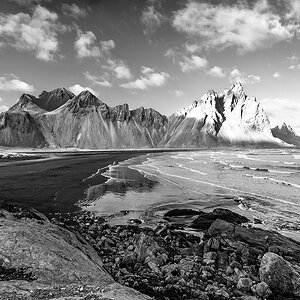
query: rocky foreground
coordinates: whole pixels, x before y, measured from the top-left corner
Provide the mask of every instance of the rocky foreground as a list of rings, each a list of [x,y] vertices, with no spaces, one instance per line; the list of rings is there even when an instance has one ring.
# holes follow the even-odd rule
[[[110,226],[101,218],[88,213],[65,216],[57,215],[51,219],[51,224],[46,217],[32,210],[11,208],[2,210],[0,220],[0,244],[1,264],[0,299],[179,299],[242,299],[246,300],[267,299],[300,299],[300,244],[275,232],[241,226],[248,219],[224,209],[218,209],[208,214],[200,213],[192,226],[199,228],[204,234],[194,235],[166,223],[154,229],[142,227],[137,223],[125,226]],[[179,215],[179,211],[169,213],[167,217],[173,214]]]

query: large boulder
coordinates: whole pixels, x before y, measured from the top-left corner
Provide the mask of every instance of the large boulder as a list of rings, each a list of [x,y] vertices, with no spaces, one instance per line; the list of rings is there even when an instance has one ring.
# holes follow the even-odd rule
[[[268,284],[271,290],[275,293],[284,295],[300,297],[300,267],[293,265],[284,259],[280,256],[276,254],[271,252],[267,252],[262,259],[260,268],[259,272],[261,281],[262,281]]]
[[[204,230],[208,229],[214,221],[218,219],[229,222],[233,224],[240,224],[245,223],[250,221],[249,219],[230,210],[222,208],[218,208],[216,209],[215,209],[211,212],[207,213],[203,212],[198,212],[199,216],[192,223],[191,227]]]
[[[234,225],[230,223],[223,220],[217,219],[212,224],[208,230],[206,234],[210,237],[215,236],[220,236],[226,234],[232,241],[237,242],[241,242],[247,245],[252,248],[262,252],[268,252],[266,251],[274,252],[276,251],[280,254],[286,257],[295,262],[300,263],[300,243],[282,235],[277,232],[273,231],[265,230],[258,228],[249,228],[238,225]]]
[[[162,238],[148,235],[144,233],[140,233],[137,237],[135,241],[135,250],[134,250],[137,255],[137,260],[138,262],[147,264],[155,273],[160,273],[160,266],[164,265],[167,262],[169,253],[173,251],[170,247]]]
[[[18,213],[12,213],[2,210],[0,213],[0,268],[1,272],[0,291],[1,299],[40,299],[36,293],[42,293],[54,295],[57,291],[58,295],[71,296],[77,295],[77,292],[83,296],[83,286],[90,286],[89,294],[91,291],[103,295],[103,289],[105,289],[105,295],[112,295],[117,292],[118,299],[150,299],[140,293],[138,297],[134,296],[137,292],[116,284],[113,279],[102,266],[102,262],[96,251],[80,236],[60,227],[50,223],[46,218],[28,218],[28,214],[24,217]],[[132,297],[127,296],[132,292]]]

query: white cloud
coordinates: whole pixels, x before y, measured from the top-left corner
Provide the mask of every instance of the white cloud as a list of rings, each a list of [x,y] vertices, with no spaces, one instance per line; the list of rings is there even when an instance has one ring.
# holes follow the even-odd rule
[[[161,25],[165,18],[164,19],[163,15],[158,12],[152,4],[151,6],[149,6],[142,12],[141,21],[144,26],[144,31],[143,29],[144,34],[151,34],[155,32]]]
[[[8,110],[8,107],[4,105],[3,105],[1,106],[0,107],[0,113],[4,112]]]
[[[189,1],[185,7],[176,12],[173,21],[173,25],[178,31],[186,33],[191,37],[197,40],[201,39],[201,44],[209,48],[215,48],[221,50],[228,47],[235,46],[241,54],[261,48],[268,47],[277,42],[292,38],[294,29],[288,25],[284,25],[279,15],[273,13],[268,6],[262,5],[262,3],[269,4],[265,1],[260,1],[252,9],[242,2],[238,5],[231,6],[223,4],[215,5],[193,1]]]
[[[212,68],[207,72],[210,76],[214,77],[221,78],[227,77],[226,76],[226,75],[224,71],[221,67],[216,66]]]
[[[165,53],[165,56],[172,59],[174,63],[178,63],[182,71],[187,73],[192,71],[204,69],[208,66],[208,62],[205,58],[201,57],[198,55],[194,54],[195,52],[199,52],[200,48],[199,48],[195,45],[188,44],[184,44],[181,50],[177,48],[172,48],[168,49]]]
[[[98,85],[105,87],[112,87],[112,83],[111,83],[106,79],[102,77],[98,76],[100,77],[91,74],[87,71],[82,74],[84,75],[86,79],[90,80],[93,84]]]
[[[300,103],[297,99],[271,98],[263,98],[261,102],[270,119],[272,126],[280,125],[284,122],[292,126],[299,136],[300,134],[300,118],[299,120]]]
[[[89,91],[96,96],[100,95],[99,94],[99,93],[88,87],[84,87],[79,84],[75,84],[75,85],[69,87],[69,89],[73,94],[77,95],[81,93],[83,91]]]
[[[151,73],[155,72],[154,71],[154,69],[149,67],[142,66],[141,69],[141,73],[145,75]]]
[[[273,75],[274,78],[280,78],[281,76],[282,75],[278,72],[275,72]]]
[[[287,0],[286,3],[289,7],[289,9],[286,14],[286,19],[294,21],[296,19],[298,19],[299,21],[300,15],[300,4],[299,0]],[[300,24],[295,24],[298,25]]]
[[[114,41],[112,40],[108,40],[106,41],[100,41],[100,46],[102,51],[108,54],[110,54],[110,51],[116,47],[116,45]]]
[[[29,93],[35,91],[35,88],[31,85],[21,80],[16,76],[13,74],[8,75],[10,76],[6,76],[0,77],[0,90],[9,91],[18,91],[26,93]]]
[[[22,13],[12,14],[6,14],[0,13],[0,33],[1,41],[0,46],[3,47],[11,46],[20,51],[29,51],[34,53],[39,60],[50,61],[54,59],[59,50],[58,34],[65,31],[67,28],[58,22],[58,15],[39,5],[37,5],[34,10],[31,17],[29,14]]]
[[[299,59],[300,58],[296,55],[294,54],[286,58],[287,60],[288,61],[292,63],[297,62]]]
[[[208,62],[206,59],[196,55],[193,55],[189,56],[183,56],[183,58],[179,63],[180,66],[182,71],[185,72],[190,72],[192,71],[206,68],[208,64]]]
[[[108,58],[106,61],[106,64],[102,65],[102,68],[108,70],[113,73],[111,74],[118,79],[128,79],[132,78],[131,70],[130,69],[127,65],[125,61]]]
[[[296,65],[293,65],[289,66],[289,69],[294,70],[299,70],[300,68],[300,64]]]
[[[156,72],[152,69],[152,71],[144,73],[142,76],[134,81],[122,84],[120,86],[127,89],[145,90],[149,88],[150,87],[160,87],[164,85],[169,77],[169,74],[162,72],[158,73]],[[145,71],[145,67],[142,67],[141,72]],[[152,68],[147,68],[150,70]]]
[[[184,46],[187,52],[192,53],[193,53],[193,54],[198,52],[201,51],[202,47],[200,45],[196,44],[192,44],[186,43]]]
[[[88,14],[87,10],[83,8],[80,8],[75,4],[74,3],[72,4],[63,3],[62,5],[62,9],[63,13],[67,16],[70,16],[76,19],[83,18],[87,16]]]
[[[130,69],[125,65],[119,65],[115,67],[114,70],[115,73],[117,78],[120,79],[130,79],[132,76]]]
[[[176,97],[180,97],[185,94],[184,93],[182,90],[175,90],[175,93]]]
[[[244,84],[250,84],[257,83],[261,81],[261,79],[259,76],[253,75],[247,75],[246,73],[242,72],[241,73],[238,69],[234,69],[230,72],[229,77],[229,79],[231,83],[233,83],[240,82]]]
[[[80,31],[78,31],[77,35],[78,35],[74,45],[76,52],[78,58],[92,57],[99,58],[101,55],[99,47],[97,45],[97,39],[93,32],[89,31],[88,31],[84,33]]]

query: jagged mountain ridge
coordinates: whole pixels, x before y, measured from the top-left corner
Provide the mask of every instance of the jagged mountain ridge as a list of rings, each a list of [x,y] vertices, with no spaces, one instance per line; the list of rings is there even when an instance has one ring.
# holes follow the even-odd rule
[[[273,128],[272,127],[272,132],[273,136],[278,138],[289,144],[300,146],[300,136],[297,136],[293,128],[285,123],[283,123],[281,127],[277,126]]]
[[[142,107],[130,110],[127,103],[112,108],[88,91],[84,91],[76,96],[63,88],[48,92],[44,91],[38,98],[27,94],[22,95],[17,103],[4,113],[0,114],[0,145],[7,146],[56,147],[67,147],[97,149],[131,148],[174,147],[196,147],[226,145],[241,145],[255,144],[282,145],[282,141],[273,137],[268,117],[255,97],[247,97],[242,86],[239,82],[220,95],[211,90],[198,101],[194,101],[189,107],[179,110],[168,118],[151,108],[147,109]],[[22,128],[15,124],[23,124]],[[10,123],[6,120],[15,120]]]
[[[180,110],[174,113],[169,119],[169,126],[163,142],[167,147],[193,147],[222,145],[267,144],[279,145],[281,141],[273,137],[271,130],[270,123],[267,115],[256,98],[246,96],[242,84],[238,83],[233,85],[230,89],[219,95],[215,91],[210,91],[198,101],[194,101],[189,107]]]
[[[131,111],[126,103],[115,107],[110,107],[88,91],[84,91],[76,96],[64,89],[59,89],[59,93],[60,97],[56,103],[62,103],[55,109],[46,101],[40,101],[41,97],[37,98],[33,96],[25,94],[21,96],[20,100],[6,112],[0,115],[0,122],[4,124],[2,130],[0,130],[0,144],[6,146],[23,146],[42,147],[46,146],[55,147],[67,147],[96,149],[109,148],[147,148],[156,147],[161,140],[165,132],[167,124],[167,118],[156,111],[152,109],[146,109],[142,107]],[[28,139],[23,132],[17,130],[11,131],[12,124],[4,123],[3,120],[13,115],[16,116],[15,123],[20,123],[23,114],[29,115],[35,127],[35,132],[42,138],[30,143],[23,141]],[[57,90],[50,92],[44,92],[40,95],[48,95],[49,99],[53,98],[53,94],[57,94]],[[16,142],[8,138],[7,132],[12,132]],[[22,135],[25,139],[20,139]]]

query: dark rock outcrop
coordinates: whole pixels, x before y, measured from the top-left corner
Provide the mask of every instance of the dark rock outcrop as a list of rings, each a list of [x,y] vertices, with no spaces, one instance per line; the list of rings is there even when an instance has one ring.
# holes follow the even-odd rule
[[[259,251],[267,252],[269,250],[275,253],[275,252],[295,262],[300,263],[300,243],[292,239],[286,237],[278,233],[279,232],[265,230],[258,228],[249,228],[234,224],[218,219],[213,222],[209,229],[208,228],[207,234],[212,237],[220,235],[224,233],[232,240],[241,242],[246,243]]]
[[[229,222],[233,224],[240,224],[244,223],[249,222],[249,219],[245,217],[226,209],[225,209],[218,208],[209,213],[201,212],[200,212],[198,217],[192,223],[191,227],[204,230],[208,229],[212,224],[214,221],[218,219],[223,220]]]
[[[56,109],[65,104],[68,100],[72,99],[75,95],[69,91],[64,88],[58,88],[50,92],[44,91],[39,95],[40,96],[33,101],[38,105],[38,106],[47,111],[52,111]]]
[[[21,146],[22,147],[44,147],[48,145],[44,135],[43,134],[39,124],[33,116],[29,112],[22,110],[10,110],[1,114],[0,115],[0,145],[11,147]]]

